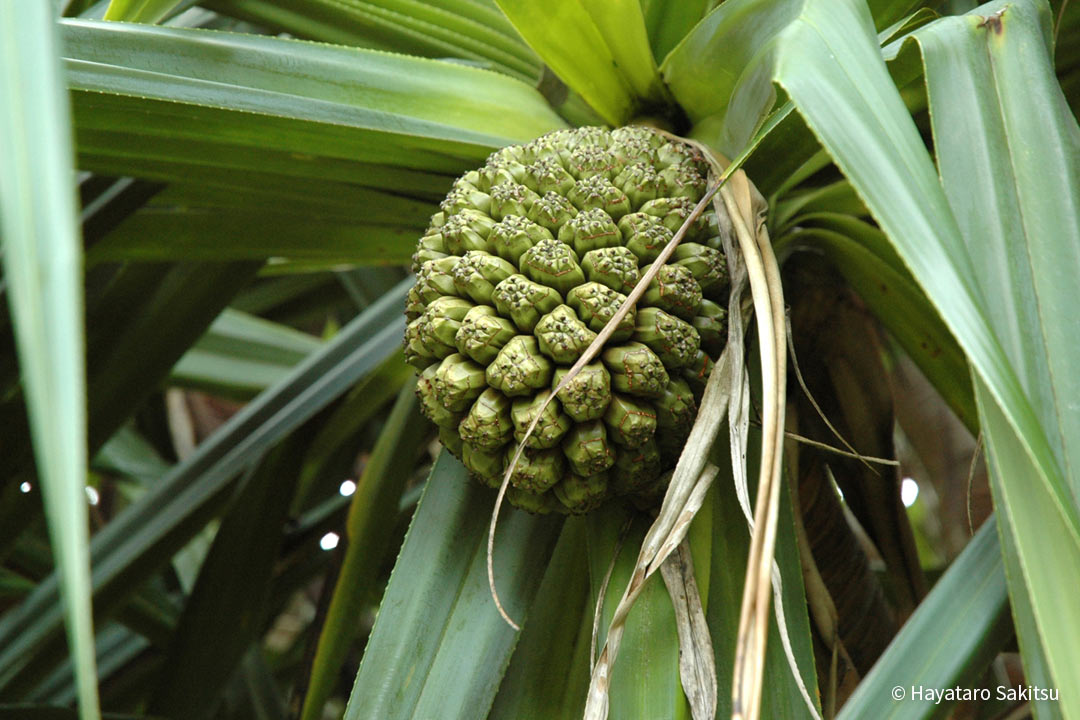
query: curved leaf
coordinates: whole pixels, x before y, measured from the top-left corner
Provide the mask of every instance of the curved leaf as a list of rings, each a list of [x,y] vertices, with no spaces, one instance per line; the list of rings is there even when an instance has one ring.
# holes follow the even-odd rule
[[[664,60],[661,73],[671,92],[696,124],[694,134],[729,157],[740,155],[761,127],[770,108],[783,113],[790,105],[775,108],[776,94],[772,83],[775,52],[782,45],[781,34],[803,14],[807,0],[727,0],[705,17]],[[753,175],[756,184],[769,195],[772,190],[769,176],[788,177],[791,162],[797,167],[818,148],[796,115],[782,117],[783,124],[776,140],[764,139],[774,151],[765,154],[767,165]],[[910,0],[875,0],[870,4],[880,26],[897,21],[878,36],[879,42],[886,42],[924,20],[926,13],[919,13],[903,18],[903,11],[914,3]],[[753,169],[753,162],[748,162],[747,170]]]
[[[1043,648],[1066,714],[1080,711],[1080,695],[1073,680],[1080,660],[1073,638],[1080,634],[1080,609],[1054,588],[1080,580],[1080,532],[1078,528],[1076,458],[1080,445],[1076,413],[1065,409],[1076,400],[1076,377],[1061,370],[1080,359],[1080,338],[1070,331],[1075,276],[1080,269],[1080,232],[1076,216],[1080,195],[1080,135],[1055,82],[1045,30],[1046,5],[1032,2],[992,3],[971,16],[943,19],[918,31],[924,51],[941,180],[881,60],[865,9],[852,3],[808,1],[802,18],[787,29],[777,56],[776,76],[860,194],[954,334],[977,373],[982,422],[993,423],[987,449],[1001,475],[995,479],[996,501],[1008,503],[1023,578],[1010,578],[1013,593],[1028,592]],[[946,33],[948,42],[934,43],[936,33]],[[1041,549],[1055,547],[1052,563]]]
[[[552,69],[566,85],[577,92],[612,126],[622,125],[631,115],[635,106],[634,87],[627,74],[637,67],[639,61],[628,48],[626,56],[633,59],[627,67],[621,66],[618,61],[625,58],[607,42],[611,28],[608,23],[598,24],[584,0],[554,0],[542,4],[526,0],[497,0],[498,4],[526,41]],[[631,33],[637,38],[635,30],[639,22],[643,23],[638,3],[627,0],[617,0],[619,7],[633,6],[633,15],[626,20]],[[604,5],[596,4],[596,10],[602,14]],[[645,49],[651,59],[651,52],[646,44]]]
[[[708,124],[723,128],[717,139],[717,148],[729,157],[736,156],[761,124],[764,111],[771,107],[775,98],[768,67],[757,60],[767,55],[778,33],[794,20],[804,0],[730,0],[723,3],[698,24],[666,58],[661,68],[662,76],[676,99],[696,124],[708,118]],[[743,97],[735,98],[736,91]]]
[[[1052,442],[1057,459],[1068,472],[1074,504],[1080,488],[1080,416],[1073,403],[1080,394],[1080,380],[1071,369],[1073,360],[1080,357],[1080,337],[1068,327],[1074,316],[1076,278],[1080,273],[1080,131],[1057,86],[1050,55],[1050,16],[1045,4],[995,2],[961,18],[945,18],[915,34],[923,53],[941,182],[959,225],[979,286],[993,311],[989,320]]]

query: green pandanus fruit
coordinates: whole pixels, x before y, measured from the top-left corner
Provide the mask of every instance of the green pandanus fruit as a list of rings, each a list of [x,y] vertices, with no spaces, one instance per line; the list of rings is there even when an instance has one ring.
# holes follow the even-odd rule
[[[417,280],[407,302],[406,358],[421,372],[417,390],[424,414],[439,427],[441,442],[482,482],[497,488],[530,424],[537,422],[511,475],[507,497],[515,506],[534,512],[586,512],[613,496],[628,496],[642,505],[656,502],[687,438],[708,373],[726,339],[727,269],[721,245],[722,223],[710,208],[690,225],[682,242],[594,359],[552,397],[568,370],[594,341],[706,192],[706,164],[697,151],[643,126],[615,129],[583,128],[553,132],[524,145],[504,148],[490,156],[485,166],[457,180],[420,242],[413,262]]]

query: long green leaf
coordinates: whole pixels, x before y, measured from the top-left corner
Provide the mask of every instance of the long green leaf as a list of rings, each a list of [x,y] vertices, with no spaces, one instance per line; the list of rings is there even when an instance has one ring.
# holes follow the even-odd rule
[[[414,368],[407,365],[402,355],[393,355],[378,370],[352,388],[328,417],[319,431],[310,437],[298,488],[294,496],[293,513],[299,513],[308,509],[312,500],[332,491],[338,486],[334,480],[344,474],[351,474],[355,461],[355,448],[360,442],[365,427],[400,391],[415,375]]]
[[[461,0],[267,0],[214,0],[203,4],[217,11],[281,29],[299,37],[437,58],[456,57],[496,69],[528,82],[535,81],[540,71],[540,63],[502,15],[493,6]]]
[[[730,688],[734,671],[740,605],[750,543],[750,535],[745,518],[740,509],[730,469],[730,460],[726,460],[706,502],[712,504],[711,544],[701,548],[695,547],[695,563],[703,561],[711,565],[708,595],[707,616],[716,654],[716,663],[720,689]],[[782,494],[776,556],[783,582],[783,606],[794,653],[799,665],[803,682],[812,697],[816,697],[817,679],[810,628],[790,500],[786,492]],[[762,701],[762,718],[811,718],[795,682],[781,643],[775,616],[770,616],[766,656],[766,675],[770,680]],[[732,700],[730,692],[720,691],[717,717],[730,717]],[[755,479],[756,471],[750,467],[748,474]]]
[[[639,0],[578,0],[592,19],[611,52],[617,69],[638,100],[661,101],[664,97],[657,66],[649,42],[645,20]]]
[[[204,336],[196,345],[206,350],[286,365],[294,365],[325,344],[320,339],[301,331],[232,309],[226,309],[214,321]]]
[[[994,521],[990,520],[984,525],[927,596],[841,710],[837,720],[921,719],[942,717],[952,704],[936,702],[924,691],[974,687],[989,664],[1011,637],[1004,570]]]
[[[807,0],[729,0],[721,4],[692,29],[664,60],[660,71],[672,93],[696,124],[692,135],[732,158],[745,150],[762,124],[769,109],[785,114],[775,132],[770,132],[763,142],[769,151],[757,154],[763,161],[760,166],[751,159],[746,168],[762,191],[769,196],[775,189],[774,183],[785,180],[818,149],[818,145],[797,114],[788,112],[790,103],[775,109],[772,64],[775,50],[782,42],[780,36],[801,13]],[[914,4],[911,0],[875,0],[871,5],[880,26],[898,20],[878,35],[879,42],[887,42],[923,18],[919,13],[901,20],[902,10]]]
[[[988,325],[986,304],[975,289],[975,272],[961,244],[960,234],[926,150],[889,79],[873,41],[867,17],[855,5],[845,5],[843,12],[832,12],[828,22],[818,14],[826,12],[816,1],[809,0],[803,17],[788,28],[778,56],[777,75],[860,193],[873,213],[955,333],[977,370],[995,381],[994,389],[1008,410],[1013,422],[1029,431],[1025,437],[1055,493],[1063,491],[1047,439],[1000,345]]]
[[[360,220],[328,219],[303,215],[292,210],[222,209],[211,206],[181,206],[155,203],[131,217],[90,253],[93,261],[117,261],[130,260],[148,262],[191,260],[213,261],[260,260],[279,258],[332,266],[364,264],[408,265],[425,225],[399,226],[372,225]],[[365,206],[357,206],[357,214],[362,215]]]
[[[299,473],[305,437],[292,437],[269,452],[247,476],[224,515],[174,633],[157,689],[148,705],[151,713],[173,718],[211,717],[221,698],[221,693],[248,649],[262,634],[268,607],[270,583],[282,540],[282,531]]]
[[[953,20],[921,33],[931,103],[947,114],[934,122],[935,133],[947,134],[953,142],[942,148],[942,176],[974,259],[981,261],[980,278],[994,278],[1014,291],[996,296],[1014,311],[994,318],[1014,361],[1026,376],[1029,387],[1054,391],[1055,399],[1042,398],[1043,402],[1059,403],[1076,391],[1061,365],[1075,339],[1061,333],[1061,300],[1068,289],[1055,279],[1063,266],[1076,265],[1077,168],[1054,167],[1062,143],[1073,146],[1067,155],[1075,158],[1075,126],[1060,109],[1046,109],[1055,128],[1024,128],[1028,103],[1052,101],[1058,93],[1043,86],[1039,98],[1028,94],[1031,88],[1011,88],[1017,80],[1006,75],[1009,67],[996,68],[997,63],[1017,64],[1000,55],[1030,53],[1021,39],[997,48],[990,34],[991,53],[985,57],[969,28]],[[1013,611],[1029,683],[1048,687],[1057,685],[1053,666],[1060,672],[1063,660],[1054,661],[1042,644],[1043,634],[1063,632],[1059,619],[1048,615],[1047,598],[1034,599],[1032,595],[1053,580],[1040,572],[1045,568],[1034,545],[1056,538],[1067,544],[1069,533],[1038,501],[1005,477],[1033,473],[1025,459],[1001,448],[1013,444],[1011,431],[995,418],[983,387],[984,429],[990,441],[992,484],[1000,514]],[[999,142],[1010,148],[1008,165],[981,172],[971,172],[1003,158],[999,153],[987,154],[985,146],[974,146],[957,131],[974,118],[1000,138]],[[1045,13],[1039,20],[1022,14],[1019,19],[1009,16],[1003,26],[1025,25],[1024,40],[1045,43],[1049,28]],[[1076,442],[1075,412],[1059,414],[1065,445],[1066,465],[1075,468]],[[956,201],[961,176],[975,177],[981,186],[976,195],[988,201],[978,209]],[[988,98],[978,109],[955,101],[972,96],[962,84],[974,81],[996,89],[997,101]],[[1033,148],[1046,156],[1031,157],[1032,148],[1010,141],[1009,137],[1048,132],[1053,141]],[[1059,704],[1036,697],[1033,702],[1040,717],[1061,717]],[[1075,557],[1065,556],[1051,567],[1055,575],[1077,574]],[[956,65],[956,51],[941,47],[947,41],[954,49],[961,44],[956,34],[967,40],[966,54],[977,59]],[[1047,167],[1071,177],[1072,181],[1045,183]],[[1003,250],[985,257],[974,245],[989,240]],[[1026,236],[1026,254],[1017,254],[1008,237]],[[1042,339],[1029,331],[1041,320],[1045,323]],[[1026,316],[1018,326],[1000,318]],[[947,94],[959,93],[946,107],[941,104]],[[1044,234],[1051,227],[1057,231],[1049,244]],[[1044,343],[1048,362],[1045,367],[1040,347]],[[1071,243],[1059,233],[1067,227]],[[1019,530],[1033,537],[1026,543]],[[1027,299],[1035,295],[1038,308]],[[1012,176],[1013,187],[1003,180]]]
[[[1009,598],[1016,638],[1020,647],[1026,681],[1030,684],[1046,688],[1053,687],[1053,681],[1043,649],[1038,639],[1038,632],[1031,602],[1026,593],[1013,591]],[[1018,587],[1022,580],[1022,572],[1016,546],[1015,534],[1009,519],[1010,509],[1002,503],[996,512],[999,538],[1007,581],[1010,587]],[[1041,720],[1054,720],[1063,717],[1058,702],[1033,697],[1033,714]]]
[[[581,717],[588,688],[590,644],[594,603],[589,586],[590,576],[587,554],[581,551],[586,545],[586,520],[580,516],[566,520],[530,614],[530,622],[525,626],[493,705],[489,720],[576,720]]]
[[[136,175],[143,161],[260,170],[278,167],[296,175],[318,176],[322,165],[351,167],[355,178],[373,163],[450,174],[461,172],[496,148],[514,141],[523,141],[564,125],[533,88],[503,75],[461,65],[420,58],[278,38],[203,30],[69,20],[63,21],[65,56],[73,98],[81,163],[92,170],[100,163]]]
[[[489,594],[486,571],[486,539],[493,493],[470,480],[464,467],[444,451],[434,467],[386,591],[352,691],[344,719],[353,720],[439,717],[447,720],[486,717],[517,639],[517,635],[500,617]],[[534,516],[512,509],[503,516],[495,540],[494,567],[502,604],[513,617],[521,620],[532,603],[562,524],[559,518]]]
[[[160,385],[179,358],[201,335],[241,287],[248,283],[259,266],[257,262],[212,263],[183,262],[172,264],[128,264],[114,277],[105,290],[89,304],[87,337],[90,449],[94,453]]]
[[[289,376],[237,413],[190,456],[94,536],[92,543],[94,601],[99,612],[106,612],[131,593],[138,581],[164,565],[224,504],[233,479],[278,440],[379,367],[398,347],[405,323],[398,317],[411,281],[404,281],[344,328],[332,341],[297,367]],[[61,618],[57,577],[53,575],[41,582],[32,594],[17,608],[0,618],[0,691],[8,692],[8,686],[32,684],[42,654],[54,651]]]
[[[133,94],[180,105],[203,105],[231,112],[244,112],[310,122],[342,124],[348,127],[397,135],[407,133],[448,143],[486,143],[525,139],[562,124],[528,86],[505,77],[466,66],[411,57],[271,37],[182,28],[169,28],[67,20],[62,23],[65,55],[71,84],[78,92]],[[255,146],[252,129],[238,127],[250,145]],[[317,138],[319,145],[329,150],[329,138]],[[330,156],[350,157],[343,147]],[[144,118],[141,131],[151,134]],[[427,146],[442,151],[438,142]]]
[[[1065,469],[1074,505],[1080,487],[1080,413],[1073,411],[1080,384],[1072,363],[1080,357],[1080,336],[1070,331],[1076,288],[1075,278],[1080,272],[1080,128],[1067,109],[1056,82],[1049,52],[1051,18],[1044,3],[1025,2],[1012,5],[993,2],[962,18],[945,18],[919,31],[915,36],[923,51],[935,141],[942,184],[961,231],[981,294],[992,302],[989,319],[1037,415],[1054,445],[1055,458]]]
[[[941,181],[881,61],[865,10],[852,4],[810,2],[799,21],[787,29],[777,60],[777,77],[860,194],[965,351],[982,386],[981,416],[996,429],[987,447],[1000,469],[998,502],[1008,503],[1023,577],[1011,579],[1014,592],[1028,592],[1042,645],[1065,713],[1080,713],[1080,691],[1075,680],[1080,654],[1072,639],[1080,632],[1080,609],[1059,592],[1062,582],[1080,581],[1080,533],[1077,518],[1075,460],[1080,444],[1075,411],[1076,379],[1065,368],[1080,358],[1079,338],[1069,332],[1075,277],[1080,268],[1077,210],[1080,193],[1080,136],[1054,80],[1044,25],[1046,6],[1035,3],[992,4],[965,18],[939,20],[920,31],[926,63]],[[936,33],[944,33],[948,42],[935,42]],[[1050,560],[1045,547],[1056,548]]]
[[[110,623],[100,630],[97,637],[97,667],[100,681],[104,684],[116,673],[150,647],[150,641],[118,623]],[[71,681],[72,669],[70,661],[60,665],[36,690],[31,700],[66,705],[76,701],[76,689]],[[108,692],[103,692],[103,704],[108,706]]]
[[[350,183],[246,174],[239,176],[204,169],[193,171],[129,216],[88,251],[87,264],[118,260],[167,261],[203,259],[209,261],[280,258],[323,261],[327,264],[408,264],[416,242],[435,210],[435,203],[356,187]],[[427,195],[427,191],[414,186],[387,189]],[[451,180],[440,177],[436,192],[444,196]]]
[[[679,667],[679,642],[674,608],[662,578],[657,573],[647,581],[627,619],[619,655],[613,667],[610,682],[610,714],[612,718],[666,718],[685,720],[690,717],[690,709],[681,685]],[[650,523],[650,518],[628,507],[616,505],[595,512],[586,518],[587,536],[586,543],[591,589],[589,609],[595,608],[601,582],[611,566],[611,577],[605,597],[597,647],[601,647],[621,596],[619,590],[627,586],[637,560],[637,554]],[[617,540],[630,522],[621,552],[615,557]]]
[[[323,344],[318,339],[294,329],[234,310],[226,309],[213,323],[206,334],[189,349],[172,370],[170,381],[176,384],[209,389],[225,394],[252,396],[281,380],[297,364]]]
[[[396,518],[395,510],[416,459],[416,450],[430,429],[420,412],[413,377],[401,390],[360,477],[351,503],[347,525],[347,548],[321,632],[301,713],[301,720],[318,720],[341,672],[341,667],[357,633],[357,622],[387,549],[389,535]]]
[[[81,256],[72,173],[73,156],[68,99],[65,95],[51,3],[5,0],[0,3],[0,234],[3,240],[3,264],[50,535],[63,588],[64,617],[75,668],[81,717],[89,719],[99,718],[91,601],[87,506],[84,495],[87,459],[83,312],[80,270]]]
[[[78,150],[82,163],[105,175],[123,175],[137,168],[141,177],[171,184],[171,190],[188,203],[195,196],[205,202],[207,195],[226,202],[231,193],[265,202],[265,195],[272,194],[319,203],[341,199],[346,203],[361,187],[431,201],[439,201],[445,194],[458,169],[433,170],[415,169],[387,164],[359,162],[349,158],[298,157],[290,151],[265,148],[256,155],[244,146],[216,142],[213,138],[174,137],[161,134],[144,142],[135,137],[108,130],[81,129],[78,134]],[[139,144],[139,151],[123,150],[114,140]]]
[[[94,454],[161,383],[170,369],[258,268],[254,263],[181,263],[128,265],[107,275],[104,289],[88,294],[86,351],[89,428],[89,451]],[[10,440],[10,450],[0,457],[0,469],[11,478],[26,469],[30,460],[28,434],[21,395],[13,392],[0,407],[0,434]],[[32,515],[14,515],[12,525],[28,521]],[[181,304],[186,311],[176,312]]]
[[[1006,505],[1012,532],[1009,550],[1015,554],[1016,563],[1008,577],[1010,594],[1017,606],[1017,632],[1025,634],[1023,641],[1025,667],[1031,675],[1033,683],[1041,680],[1044,686],[1060,690],[1060,711],[1064,717],[1071,717],[1076,700],[1071,684],[1079,677],[1076,667],[1066,664],[1077,655],[1076,645],[1071,641],[1079,631],[1073,599],[1061,589],[1080,581],[1080,562],[1070,529],[1062,520],[1049,493],[1017,486],[1017,478],[1030,478],[1038,472],[1015,433],[981,381],[977,378],[976,389],[991,476],[991,486],[996,506]],[[1048,547],[1055,549],[1049,557],[1045,551]]]

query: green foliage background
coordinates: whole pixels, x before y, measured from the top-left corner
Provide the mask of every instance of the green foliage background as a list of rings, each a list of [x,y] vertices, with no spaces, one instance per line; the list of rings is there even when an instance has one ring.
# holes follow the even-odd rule
[[[1080,256],[1080,10],[1060,1],[774,0],[551,0],[216,0],[0,1],[0,370],[0,718],[137,717],[186,718],[559,718],[580,716],[589,674],[593,608],[621,533],[633,549],[647,523],[618,506],[585,518],[539,518],[511,511],[499,530],[494,557],[504,604],[527,624],[519,637],[499,619],[489,599],[483,560],[492,497],[446,455],[433,456],[399,348],[412,247],[452,181],[496,149],[569,125],[659,122],[737,160],[769,201],[769,230],[786,267],[824,257],[885,333],[884,366],[913,365],[937,392],[937,403],[984,440],[994,514],[952,562],[839,712],[839,717],[940,717],[948,707],[890,698],[893,686],[974,687],[1016,637],[1027,683],[1060,689],[1060,701],[1030,703],[1037,718],[1080,717],[1080,439],[1080,341],[1075,318]],[[728,691],[749,534],[723,474],[690,532],[697,577],[716,652],[722,717],[731,713]],[[680,682],[673,610],[661,583],[653,580],[634,611],[612,683],[612,718],[689,718]],[[814,655],[819,629],[807,607],[793,506],[785,498],[777,548],[789,637],[807,687],[829,687],[830,668]],[[807,716],[773,625],[769,641],[764,717]],[[624,587],[635,552],[616,556],[611,588]],[[878,508],[898,507],[895,482],[880,490]],[[333,553],[319,548],[330,531],[342,541]],[[348,498],[337,487],[351,476],[358,487]]]

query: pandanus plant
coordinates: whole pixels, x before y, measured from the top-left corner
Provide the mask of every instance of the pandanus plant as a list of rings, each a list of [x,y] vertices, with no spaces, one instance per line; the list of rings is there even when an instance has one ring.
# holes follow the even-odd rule
[[[0,247],[3,259],[0,388],[0,717],[327,718],[754,718],[1001,717],[1080,718],[1080,435],[1076,291],[1080,262],[1080,10],[1063,0],[608,0],[65,0],[0,0]]]

